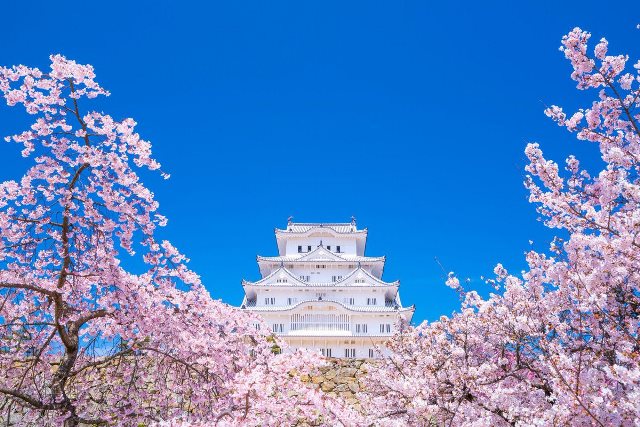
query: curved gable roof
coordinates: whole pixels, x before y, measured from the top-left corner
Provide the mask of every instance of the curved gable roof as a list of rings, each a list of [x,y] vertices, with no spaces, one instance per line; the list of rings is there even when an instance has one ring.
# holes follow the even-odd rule
[[[356,284],[355,280],[361,276],[365,276],[378,285],[386,287],[399,287],[400,281],[386,282],[378,278],[363,268],[359,267],[351,272],[340,280],[335,282],[306,282],[302,281],[289,270],[282,266],[260,280],[253,282],[243,280],[241,285],[258,286],[272,286],[276,287],[281,286],[298,287],[296,286],[305,287],[309,286],[316,287],[349,286],[370,287],[371,283]],[[291,282],[281,283],[268,283],[278,274],[286,276],[288,280],[291,279]]]
[[[338,306],[352,312],[383,312],[392,313],[396,312],[400,314],[411,313],[411,316],[415,310],[415,306],[403,307],[369,306],[349,306],[341,302],[333,300],[318,299],[314,300],[305,300],[289,306],[270,306],[246,308],[246,310],[253,311],[292,311],[303,305],[308,305],[310,304],[315,305],[319,304],[326,305],[326,304]]]
[[[339,261],[344,260],[344,258],[330,251],[322,246],[318,246],[317,248],[312,251],[307,253],[299,258],[298,257],[298,261],[324,261],[322,260],[331,261]]]
[[[304,262],[304,263],[313,262],[330,262],[353,263],[371,263],[384,262],[386,258],[385,256],[378,257],[356,256],[342,256],[329,251],[322,247],[319,247],[314,250],[302,256],[276,256],[270,257],[257,255],[257,262],[287,263]]]

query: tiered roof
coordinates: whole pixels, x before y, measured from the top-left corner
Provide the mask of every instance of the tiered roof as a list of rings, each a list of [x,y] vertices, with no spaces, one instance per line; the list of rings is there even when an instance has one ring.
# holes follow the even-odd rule
[[[286,229],[275,229],[276,235],[281,234],[305,234],[316,229],[324,231],[330,230],[338,234],[360,234],[367,235],[367,228],[358,230],[354,221],[350,223],[295,223],[289,222],[289,223]]]
[[[386,259],[384,256],[380,257],[372,257],[344,254],[338,254],[330,251],[319,245],[315,250],[302,254],[297,254],[286,256],[275,256],[271,257],[257,256],[257,261],[262,275],[267,275],[269,272],[269,267],[273,268],[274,266],[288,264],[312,264],[316,263],[329,264],[353,264],[359,266],[370,266],[374,268],[377,276],[381,276],[383,272]]]
[[[331,262],[352,264],[355,263],[365,263],[369,264],[378,263],[382,263],[386,260],[385,256],[377,257],[358,256],[348,255],[341,255],[333,254],[325,250],[328,254],[322,257],[314,256],[274,256],[268,257],[257,255],[257,262],[284,263],[308,263]],[[313,252],[311,252],[306,255],[313,254]],[[319,255],[319,253],[314,255]]]
[[[321,304],[334,304],[340,306],[348,311],[357,312],[382,313],[398,313],[409,316],[416,310],[414,305],[408,307],[392,306],[359,306],[347,305],[339,301],[328,299],[306,299],[292,305],[280,306],[255,306],[251,307],[251,311],[276,312],[282,312],[291,311],[304,304],[310,304],[314,305]]]
[[[257,261],[263,278],[254,282],[243,280],[242,285],[245,289],[245,300],[242,307],[258,312],[289,312],[297,309],[303,305],[332,305],[350,312],[390,314],[395,313],[410,321],[415,310],[414,306],[402,307],[398,293],[399,281],[386,282],[381,279],[386,259],[384,256],[378,257],[364,256],[367,233],[367,229],[358,230],[354,218],[351,223],[294,223],[289,221],[286,229],[275,229],[280,256],[257,256]],[[385,305],[357,305],[345,304],[339,301],[325,298],[306,298],[294,304],[278,306],[271,305],[265,306],[248,303],[247,296],[251,294],[255,297],[257,289],[266,287],[279,288],[302,288],[306,287],[323,288],[341,287],[348,288],[373,288],[384,289]],[[288,268],[308,266],[314,264],[321,264],[329,266],[341,266],[348,265],[352,270],[338,281],[326,283],[322,282],[303,281]],[[321,240],[323,236],[346,239],[356,239],[356,250],[348,253],[331,251],[324,247]],[[299,239],[303,240],[308,237],[320,237],[320,244],[310,252],[286,254],[287,242],[291,239]],[[356,279],[366,279],[364,283],[356,283]],[[386,304],[386,298],[391,298],[390,303]]]
[[[369,287],[373,286],[386,287],[399,287],[400,281],[386,282],[380,279],[361,267],[358,267],[340,280],[335,282],[306,282],[301,280],[285,267],[281,267],[259,280],[254,282],[243,280],[242,287],[257,287],[261,286],[278,287],[333,287],[338,286],[361,287]],[[359,275],[366,276],[373,283],[347,283]],[[280,275],[285,275],[293,282],[271,282],[274,277]]]
[[[364,253],[366,243],[367,229],[357,229],[355,218],[349,223],[293,223],[290,218],[286,229],[275,229],[275,234],[279,252],[282,256],[285,247],[287,239],[306,237],[319,234],[336,237],[343,237],[348,236],[356,238],[358,249],[358,253]]]

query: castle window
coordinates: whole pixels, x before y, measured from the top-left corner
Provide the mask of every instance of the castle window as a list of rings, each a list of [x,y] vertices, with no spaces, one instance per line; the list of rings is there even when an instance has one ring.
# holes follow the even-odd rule
[[[302,253],[302,246],[298,246],[298,253]]]
[[[367,298],[367,305],[376,305],[376,298]]]
[[[336,246],[336,252],[339,253],[341,252],[341,246],[337,245],[339,246]]]
[[[273,297],[266,297],[265,300],[265,305],[274,305],[275,303],[275,298]]]
[[[374,356],[374,349],[370,348],[369,351],[369,358],[373,358]]]
[[[312,247],[311,246],[307,246],[307,251],[310,252],[311,252],[312,248],[311,250]]]
[[[331,250],[331,246],[329,246],[331,245],[327,246],[327,250],[331,251],[329,250]]]
[[[346,348],[345,349],[345,357],[355,357],[355,348],[350,348],[352,349]]]

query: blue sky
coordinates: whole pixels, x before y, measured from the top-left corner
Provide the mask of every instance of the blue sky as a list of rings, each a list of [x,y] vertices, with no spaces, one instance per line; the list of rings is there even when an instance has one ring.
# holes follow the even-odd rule
[[[79,2],[57,3],[33,1],[4,3],[0,63],[47,67],[49,53],[61,53],[80,62],[94,64],[100,83],[114,94],[98,107],[116,117],[134,117],[143,137],[153,142],[156,156],[173,176],[168,182],[153,176],[146,180],[170,221],[162,233],[187,254],[213,296],[235,305],[243,298],[239,280],[259,277],[255,256],[276,254],[273,227],[283,227],[289,214],[297,221],[348,221],[352,214],[369,230],[368,255],[388,255],[384,279],[401,279],[403,303],[418,305],[414,321],[433,320],[456,309],[457,295],[443,284],[443,273],[434,258],[482,290],[481,275],[489,275],[497,261],[516,272],[524,267],[523,254],[532,239],[536,249],[545,249],[552,234],[539,223],[522,185],[525,143],[538,140],[549,157],[562,161],[569,152],[597,166],[597,150],[574,139],[543,116],[544,105],[556,103],[572,109],[589,104],[592,94],[577,93],[569,76],[569,66],[558,49],[561,36],[577,25],[610,40],[612,53],[628,52],[637,59],[639,13],[627,9],[624,14],[610,12],[599,2],[333,2],[109,2],[109,6]],[[27,166],[15,144],[0,144],[0,180],[19,178]],[[22,112],[2,106],[0,110],[0,136],[19,132],[26,121]]]

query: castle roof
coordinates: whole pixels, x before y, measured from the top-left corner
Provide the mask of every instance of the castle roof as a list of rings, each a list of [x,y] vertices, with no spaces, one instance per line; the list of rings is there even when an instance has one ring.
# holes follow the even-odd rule
[[[365,269],[359,267],[352,271],[341,279],[335,282],[308,282],[302,281],[286,268],[282,266],[263,278],[255,282],[243,280],[242,283],[243,286],[262,286],[285,287],[337,287],[341,286],[358,287],[371,287],[372,283],[347,283],[357,276],[365,276],[379,286],[390,287],[399,287],[399,281],[390,282],[386,282],[378,278]],[[276,275],[285,275],[293,281],[291,282],[269,283]]]
[[[350,306],[338,301],[327,299],[311,299],[301,301],[293,305],[281,306],[260,306],[246,307],[245,309],[249,311],[262,312],[286,312],[294,310],[302,305],[315,305],[319,304],[324,305],[331,304],[339,306],[347,311],[356,312],[381,313],[398,313],[407,316],[409,321],[412,316],[415,309],[414,305],[407,307],[367,306]]]
[[[314,230],[327,231],[331,231],[338,234],[358,234],[367,235],[367,228],[358,230],[354,221],[350,223],[288,223],[287,228],[285,229],[275,229],[276,237],[280,234],[281,235],[306,234]]]
[[[260,271],[263,276],[270,272],[270,268],[279,264],[282,266],[285,264],[302,265],[316,264],[351,265],[356,265],[373,266],[374,274],[378,276],[382,276],[386,259],[384,256],[380,257],[372,257],[344,254],[339,255],[328,250],[321,246],[306,254],[298,254],[286,256],[273,256],[271,257],[257,256],[257,260]]]
[[[257,258],[258,262],[287,263],[309,262],[316,263],[320,262],[324,263],[328,262],[347,263],[368,263],[366,264],[385,262],[385,256],[377,257],[372,257],[344,254],[339,254],[332,252],[321,246],[319,246],[312,251],[307,253],[285,256],[278,256],[266,257],[258,255]]]

